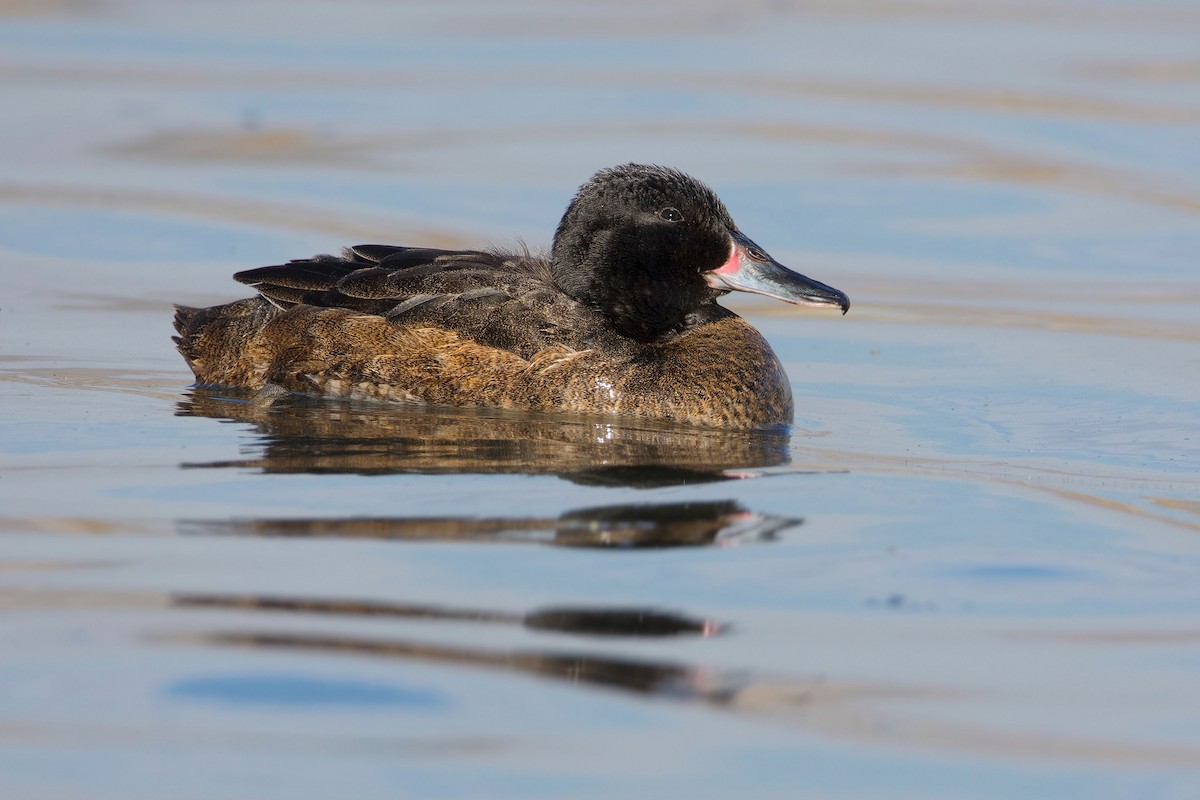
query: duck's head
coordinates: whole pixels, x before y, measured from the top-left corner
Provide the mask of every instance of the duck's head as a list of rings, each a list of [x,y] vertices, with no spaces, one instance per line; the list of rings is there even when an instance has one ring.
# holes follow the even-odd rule
[[[619,333],[643,341],[656,341],[691,326],[699,309],[731,290],[758,293],[796,304],[850,308],[845,293],[783,267],[740,231],[713,190],[688,175],[664,167],[630,164],[602,170],[580,188],[566,210],[555,234],[552,252],[554,276],[563,292],[605,314]]]

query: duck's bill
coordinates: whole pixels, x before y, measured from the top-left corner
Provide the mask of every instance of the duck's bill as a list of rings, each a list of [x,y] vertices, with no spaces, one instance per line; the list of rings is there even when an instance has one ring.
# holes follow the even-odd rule
[[[729,259],[720,267],[704,274],[709,285],[715,288],[761,294],[791,303],[803,305],[838,306],[845,314],[851,303],[845,293],[793,271],[778,263],[740,232],[733,234]]]

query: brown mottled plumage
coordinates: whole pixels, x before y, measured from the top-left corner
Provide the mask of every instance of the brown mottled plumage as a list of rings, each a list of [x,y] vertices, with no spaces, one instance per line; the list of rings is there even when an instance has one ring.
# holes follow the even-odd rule
[[[789,301],[849,307],[845,294],[779,266],[739,231],[713,192],[692,178],[665,168],[628,165],[599,172],[573,199],[557,231],[551,258],[480,251],[452,251],[371,245],[349,248],[341,258],[325,256],[242,272],[234,277],[257,288],[260,296],[206,309],[178,307],[176,343],[200,383],[413,403],[608,414],[672,420],[697,425],[747,428],[792,421],[790,384],[775,354],[752,326],[714,301],[730,289],[758,292]]]

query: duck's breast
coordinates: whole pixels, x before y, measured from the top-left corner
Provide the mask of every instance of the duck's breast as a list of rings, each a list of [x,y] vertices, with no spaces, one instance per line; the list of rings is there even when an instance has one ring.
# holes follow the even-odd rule
[[[560,367],[530,382],[531,396],[554,396],[563,409],[666,419],[703,426],[749,428],[792,422],[792,396],[789,381],[778,358],[758,331],[742,319],[733,314],[690,330],[668,341],[627,350],[601,348],[575,355]]]

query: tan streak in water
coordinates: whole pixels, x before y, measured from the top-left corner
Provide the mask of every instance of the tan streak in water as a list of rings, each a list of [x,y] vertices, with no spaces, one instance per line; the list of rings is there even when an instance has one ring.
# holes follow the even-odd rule
[[[19,371],[0,371],[0,382],[6,382],[38,386],[147,396],[170,402],[178,400],[180,387],[190,382],[192,376],[184,369],[173,371],[141,371],[127,370],[117,373],[102,369],[71,367],[65,368],[43,367],[39,368],[23,368]]]
[[[0,0],[0,18],[8,18],[42,16],[59,15],[77,15],[80,10],[91,10],[93,4],[85,0]]]
[[[1006,329],[1023,329],[1176,341],[1200,341],[1200,326],[1179,322],[1166,322],[1016,309],[1000,309],[913,303],[909,304],[874,304],[861,304],[856,309],[862,319],[889,323],[950,325]]]
[[[1075,33],[1082,27],[1157,28],[1173,29],[1180,25],[1200,26],[1200,15],[1194,9],[1183,6],[1122,6],[1092,3],[1085,8],[1076,3],[1043,2],[1027,3],[948,0],[805,0],[804,4],[795,4],[796,12],[817,15],[915,19],[931,18],[936,20],[991,25],[995,23],[1016,23],[1025,28],[1060,25]]]
[[[1200,644],[1200,629],[1101,629],[1096,630],[1051,632],[1035,631],[1016,634],[1011,637],[1020,640],[1043,640],[1058,641],[1081,645],[1163,647]]]
[[[1200,196],[1164,184],[1161,176],[1079,162],[1052,162],[1002,150],[968,139],[918,133],[796,123],[729,124],[721,123],[705,126],[677,123],[612,124],[590,123],[583,127],[569,124],[477,130],[435,130],[387,134],[352,140],[325,139],[303,131],[284,129],[264,131],[170,131],[114,146],[111,150],[124,156],[235,163],[246,159],[320,164],[329,162],[405,172],[402,166],[384,164],[386,154],[486,143],[603,139],[633,133],[658,136],[703,133],[737,139],[758,138],[858,146],[874,151],[891,148],[934,155],[943,161],[916,165],[889,160],[886,151],[875,162],[848,169],[870,175],[890,177],[916,177],[1053,186],[1064,190],[1111,196],[1200,216]],[[1141,119],[1146,110],[1129,108],[1116,119]],[[1200,109],[1193,121],[1200,125]]]
[[[1176,498],[1151,497],[1149,500],[1159,506],[1188,513],[1194,516],[1200,517],[1200,500],[1188,500]]]
[[[149,592],[113,591],[16,589],[0,589],[0,611],[82,610],[86,611],[103,609],[150,608],[171,608],[171,599],[167,594]],[[57,568],[66,569],[79,568],[65,563]]]
[[[896,147],[929,153],[947,159],[941,163],[919,164],[879,161],[862,165],[856,172],[875,176],[919,177],[1052,186],[1068,190],[1115,197],[1200,215],[1200,197],[1183,189],[1165,186],[1162,175],[1148,175],[1132,170],[1120,170],[1082,162],[1053,162],[1005,151],[968,139],[894,131],[861,130],[787,123],[771,123],[745,127],[740,133],[765,138],[851,144],[870,148]],[[1117,118],[1150,122],[1138,117],[1139,110],[1127,109],[1129,114]],[[1193,122],[1200,125],[1200,110],[1196,110]]]
[[[859,711],[836,709],[836,713],[819,712],[808,716],[804,721],[824,733],[877,744],[1004,757],[1040,762],[1078,762],[1104,765],[1193,767],[1200,762],[1200,748],[1170,743],[1153,744],[1139,741],[1052,735],[1031,731],[1014,731],[921,718],[916,715],[870,709]]]
[[[1131,103],[1097,97],[1088,98],[1081,95],[945,86],[838,81],[803,77],[727,76],[705,76],[703,85],[761,93],[790,94],[847,100],[1004,113],[1025,116],[1076,117],[1148,123],[1192,125],[1200,123],[1200,109]]]
[[[1072,479],[1090,481],[1102,480],[1108,484],[1122,480],[1101,475],[1074,473],[1015,463],[973,462],[906,456],[888,456],[876,454],[860,454],[811,448],[793,448],[790,468],[803,471],[842,470],[861,473],[917,475],[938,478],[966,478],[1048,494],[1061,500],[1151,521],[1184,530],[1200,532],[1200,522],[1190,522],[1170,515],[1154,513],[1146,508],[1090,493],[1048,484],[1054,480]],[[1200,490],[1200,480],[1171,482],[1171,488],[1182,493]],[[1137,484],[1145,483],[1139,478]]]
[[[118,155],[160,158],[190,162],[217,161],[225,162],[244,161],[259,164],[295,163],[373,168],[380,166],[371,154],[379,149],[378,143],[370,139],[329,135],[323,136],[305,129],[273,128],[241,130],[175,130],[161,131],[142,138],[110,146],[107,150]]]
[[[938,177],[985,182],[1000,182],[1049,185],[1069,190],[1118,197],[1168,208],[1194,215],[1200,215],[1200,197],[1145,182],[1139,173],[1107,169],[1085,164],[1054,163],[1025,158],[986,156],[958,164],[940,165],[879,167],[872,171],[900,176]]]
[[[154,214],[171,213],[241,224],[254,224],[309,233],[319,232],[353,241],[413,241],[425,246],[451,248],[468,246],[470,239],[456,232],[409,223],[393,218],[353,212],[354,221],[350,221],[350,211],[341,217],[323,209],[273,202],[258,202],[244,198],[123,188],[117,189],[100,189],[88,187],[61,187],[0,184],[0,203],[53,205],[142,212]]]
[[[1085,65],[1076,70],[1079,75],[1100,81],[1117,81],[1147,83],[1191,83],[1200,81],[1200,60],[1157,60],[1121,62],[1111,61]]]

